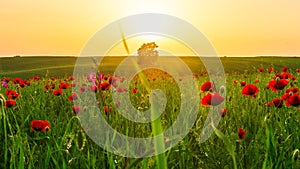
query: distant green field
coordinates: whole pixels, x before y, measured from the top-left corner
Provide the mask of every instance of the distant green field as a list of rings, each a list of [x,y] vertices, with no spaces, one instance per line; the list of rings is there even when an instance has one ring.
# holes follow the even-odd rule
[[[15,77],[28,78],[37,75],[42,77],[49,76],[62,77],[69,76],[73,74],[73,70],[77,59],[76,57],[50,57],[45,56],[41,57],[14,57],[0,58],[0,77]],[[248,73],[255,72],[257,68],[261,67],[265,69],[272,67],[276,70],[280,70],[284,66],[286,66],[293,70],[300,67],[299,63],[300,58],[292,57],[228,57],[226,58],[220,58],[224,67],[225,72],[228,74],[237,73]],[[118,65],[125,57],[105,57],[101,63],[101,70],[107,73],[113,73]],[[196,73],[206,71],[201,61],[198,57],[181,57],[182,60],[189,66],[192,71]]]

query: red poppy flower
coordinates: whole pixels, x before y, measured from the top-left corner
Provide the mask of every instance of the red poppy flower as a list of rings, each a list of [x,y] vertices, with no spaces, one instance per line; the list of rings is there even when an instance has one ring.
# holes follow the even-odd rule
[[[21,78],[14,78],[13,83],[15,84],[19,84],[21,82]]]
[[[258,87],[254,85],[250,84],[247,85],[242,88],[242,93],[243,95],[253,97],[254,95],[254,98],[259,91]]]
[[[72,93],[69,97],[69,99],[68,97],[69,101],[73,102],[71,101],[76,100],[78,99],[78,95],[76,93]]]
[[[258,72],[263,72],[263,68],[258,68]]]
[[[286,73],[288,69],[285,65],[282,70],[282,72]]]
[[[300,95],[299,97],[298,93],[297,93],[293,94],[293,95],[288,97],[286,100],[286,106],[299,106],[300,104]]]
[[[19,87],[24,88],[26,84],[26,81],[25,80],[21,80],[18,84],[19,84]]]
[[[35,76],[32,78],[36,81],[39,81],[40,79],[40,77],[36,76]]]
[[[257,79],[253,82],[257,83],[261,80]]]
[[[209,105],[216,106],[220,104],[225,100],[224,97],[221,96],[217,93],[215,93],[213,94],[210,93],[208,94],[202,98],[201,104],[205,106],[211,106]]]
[[[232,82],[236,85],[238,82],[239,81],[235,80]]]
[[[119,83],[124,83],[122,82],[126,79],[123,77],[121,77],[119,81],[121,82]]]
[[[109,79],[109,82],[111,85],[116,83],[117,79],[116,81],[116,78],[111,76]]]
[[[289,78],[293,81],[297,80],[296,79],[296,76],[291,75]]]
[[[271,102],[267,103],[266,106],[275,106],[277,108],[281,108],[283,105],[283,100],[278,98],[274,98]]]
[[[103,90],[109,90],[110,88],[110,84],[106,82],[102,82],[100,85],[100,89]]]
[[[276,80],[272,80],[269,82],[269,86],[274,92],[278,92],[278,90],[282,90],[285,86],[289,84],[289,81],[285,79],[279,79],[277,78]]]
[[[72,87],[76,87],[77,83],[76,85],[76,82],[72,82],[70,86]]]
[[[293,88],[288,88],[285,93],[298,93],[299,92],[299,88],[295,87]]]
[[[245,130],[244,130],[241,128],[238,129],[238,134],[239,140],[245,139],[244,138],[246,134]]]
[[[79,114],[81,110],[80,107],[81,106],[73,106],[72,109],[75,114]]]
[[[8,82],[9,84],[10,78],[4,78],[4,80],[7,84]]]
[[[132,91],[132,93],[135,93],[133,94],[137,93],[137,88],[133,88]]]
[[[5,93],[10,99],[15,99],[19,97],[21,95],[16,92],[16,91],[9,89],[7,89]]]
[[[70,84],[61,82],[59,86],[60,89],[66,89],[70,86],[68,85]]]
[[[33,131],[44,131],[42,132],[46,131],[49,131],[50,129],[50,125],[48,121],[44,120],[32,120],[30,124],[31,127]]]
[[[291,77],[291,74],[284,72],[280,74],[276,74],[274,78],[274,79],[277,78],[283,79],[287,79]]]
[[[5,107],[6,108],[10,108],[16,105],[16,101],[11,99],[7,100],[6,100],[4,108]]]
[[[44,92],[46,92],[50,89],[50,85],[48,83],[44,85]]]
[[[240,81],[241,86],[245,86],[246,84],[245,80],[244,82],[243,80],[241,83]]]
[[[221,108],[220,113],[221,117],[224,117],[226,113],[226,108],[222,109]]]
[[[208,81],[202,84],[200,89],[201,89],[202,92],[211,91],[213,87],[213,83]]]
[[[72,77],[71,75],[69,78],[69,81],[73,81],[74,79],[73,75]]]
[[[86,88],[85,86],[81,86],[80,89],[80,93],[81,93],[85,92]]]
[[[288,93],[284,93],[281,97],[280,99],[283,100],[287,100],[288,98],[294,94],[295,93],[290,92]]]
[[[269,68],[267,72],[270,73],[274,70],[273,69],[272,67],[270,68]]]
[[[103,78],[104,80],[108,80],[108,75],[104,75]]]
[[[53,90],[53,94],[57,96],[63,95],[62,94],[62,89],[58,89],[60,90]]]
[[[295,87],[292,89],[293,94],[294,93],[298,93],[299,92],[299,88]]]
[[[32,85],[31,84],[30,81],[26,80],[24,80],[24,83],[28,86]]]
[[[269,102],[264,105],[267,107],[273,106],[273,102]]]
[[[55,84],[54,83],[52,84],[51,85],[50,89],[54,89],[55,88]]]

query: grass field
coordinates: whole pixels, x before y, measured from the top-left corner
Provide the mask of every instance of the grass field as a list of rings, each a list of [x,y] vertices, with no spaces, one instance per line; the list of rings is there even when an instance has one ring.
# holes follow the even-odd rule
[[[56,77],[61,76],[69,76],[73,74],[74,66],[76,62],[76,57],[9,57],[5,58],[0,58],[0,77],[6,76],[13,77],[29,78],[35,75],[42,76],[52,76]],[[238,73],[236,72],[242,73],[246,72],[250,73],[254,70],[260,67],[265,68],[273,67],[274,68],[281,69],[284,65],[292,69],[295,69],[299,67],[297,63],[298,63],[300,58],[294,57],[285,58],[281,57],[229,57],[225,58],[220,58],[223,64],[225,72],[229,74]],[[106,73],[113,73],[118,64],[125,58],[123,57],[105,57],[104,64],[104,69]],[[198,57],[181,57],[182,60],[189,65],[192,71],[197,73],[204,70],[203,65]]]
[[[136,76],[132,79],[128,88],[124,89],[118,87],[126,77],[112,77],[114,71],[118,64],[122,61],[123,57],[107,57],[99,67],[103,76],[88,74],[83,78],[72,79],[73,69],[76,62],[76,57],[17,57],[13,58],[0,58],[0,79],[10,78],[6,85],[0,86],[1,101],[0,110],[0,138],[4,141],[0,141],[0,168],[167,168],[264,168],[300,168],[299,150],[300,130],[300,99],[299,92],[300,58],[258,57],[221,58],[226,75],[226,104],[222,108],[206,99],[209,95],[214,97],[217,92],[221,98],[225,96],[223,89],[211,87],[204,91],[200,90],[201,86],[209,80],[204,67],[199,58],[187,57],[181,57],[194,73],[194,78],[199,90],[196,94],[200,97],[199,110],[196,121],[189,133],[177,144],[169,150],[157,156],[142,158],[132,158],[120,156],[105,150],[97,145],[87,135],[92,126],[81,126],[80,122],[88,116],[87,122],[93,123],[97,115],[92,114],[86,115],[86,107],[73,107],[81,105],[81,101],[86,99],[84,93],[95,93],[98,107],[107,123],[119,132],[127,136],[144,138],[154,136],[173,125],[179,111],[181,99],[186,93],[181,93],[177,83],[185,83],[186,77],[175,80],[171,77],[158,70],[143,71],[145,76]],[[135,109],[143,111],[150,109],[152,113],[158,111],[150,105],[149,91],[144,83],[149,85],[150,89],[161,89],[166,95],[167,103],[161,116],[152,122],[138,124],[127,119],[118,113],[121,102],[112,99],[113,92],[128,93],[131,104]],[[203,143],[199,144],[199,136],[211,106],[220,112],[221,120],[214,133]],[[157,139],[154,146],[158,147],[173,141]],[[33,127],[32,120],[47,120],[50,124],[43,123]],[[31,84],[16,81],[17,77],[27,80]],[[70,97],[77,87],[80,91],[76,96]],[[250,88],[250,84],[258,88]],[[279,98],[279,103],[273,100]],[[267,72],[272,67],[273,71]],[[115,78],[112,82],[109,78]]]

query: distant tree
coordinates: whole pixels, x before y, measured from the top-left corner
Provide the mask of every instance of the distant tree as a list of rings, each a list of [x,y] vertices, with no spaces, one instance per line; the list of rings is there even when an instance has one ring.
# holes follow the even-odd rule
[[[154,43],[156,42],[153,42],[144,44],[138,49],[138,64],[141,66],[150,66],[155,64],[157,60],[158,56],[158,51],[156,49],[158,46]]]

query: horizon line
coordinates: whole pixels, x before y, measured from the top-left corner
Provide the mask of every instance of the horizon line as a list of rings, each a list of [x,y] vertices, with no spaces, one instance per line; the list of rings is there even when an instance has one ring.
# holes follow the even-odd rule
[[[74,58],[83,57],[125,57],[128,55],[115,55],[97,56],[86,56],[68,55],[54,55],[46,54],[43,54],[39,55],[9,55],[11,56],[0,55],[0,58],[4,58],[25,57],[76,57]],[[300,57],[300,55],[216,55],[221,58],[232,57]],[[202,56],[190,55],[175,55],[178,57],[200,57]],[[162,57],[173,57],[170,55],[165,55]],[[130,56],[132,56],[131,54]]]

